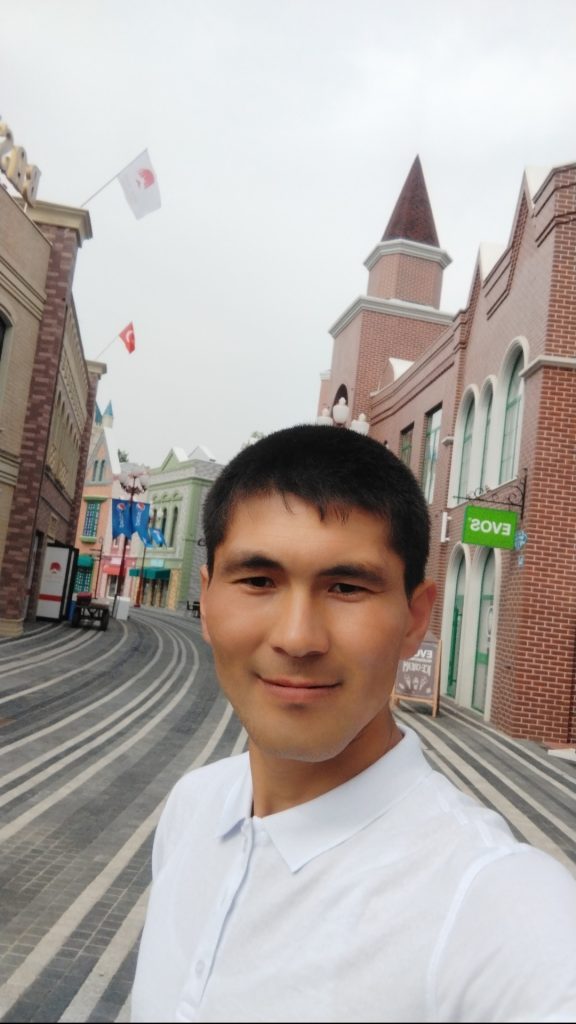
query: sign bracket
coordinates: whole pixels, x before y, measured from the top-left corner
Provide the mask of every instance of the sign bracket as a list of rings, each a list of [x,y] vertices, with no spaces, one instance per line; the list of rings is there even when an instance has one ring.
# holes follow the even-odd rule
[[[525,468],[522,477],[511,486],[506,496],[502,498],[495,498],[483,496],[487,493],[486,489],[480,488],[463,496],[453,496],[455,501],[462,502],[469,501],[491,505],[497,505],[504,506],[510,509],[517,508],[520,510],[520,522],[523,518],[524,514],[527,486],[527,468]]]

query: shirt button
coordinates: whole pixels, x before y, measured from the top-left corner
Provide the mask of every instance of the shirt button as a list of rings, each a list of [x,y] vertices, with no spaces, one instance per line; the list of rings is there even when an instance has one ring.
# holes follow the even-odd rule
[[[195,973],[197,977],[201,977],[204,973],[205,969],[205,963],[201,960],[196,963],[195,968]]]

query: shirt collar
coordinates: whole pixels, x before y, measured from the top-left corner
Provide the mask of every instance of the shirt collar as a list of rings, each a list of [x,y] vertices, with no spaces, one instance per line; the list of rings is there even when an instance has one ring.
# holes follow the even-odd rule
[[[345,841],[385,813],[432,770],[424,757],[419,739],[414,731],[402,725],[403,738],[395,747],[354,778],[319,797],[290,809],[258,819],[258,826],[265,830],[292,872],[296,871],[315,857]],[[223,837],[241,822],[250,817],[252,805],[252,788],[248,756],[246,753],[243,768],[230,790],[221,813],[217,835]]]

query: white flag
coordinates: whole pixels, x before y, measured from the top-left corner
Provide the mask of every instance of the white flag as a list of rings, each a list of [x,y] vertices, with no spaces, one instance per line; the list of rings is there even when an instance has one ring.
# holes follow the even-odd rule
[[[122,171],[117,176],[129,205],[136,218],[139,219],[160,208],[161,204],[160,192],[156,175],[147,150],[145,150]]]

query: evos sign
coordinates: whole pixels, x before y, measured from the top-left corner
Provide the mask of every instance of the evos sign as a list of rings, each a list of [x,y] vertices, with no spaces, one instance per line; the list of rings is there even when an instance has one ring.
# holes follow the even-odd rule
[[[515,511],[485,507],[471,506],[467,506],[463,525],[462,542],[472,544],[513,550],[518,519],[518,515]]]

